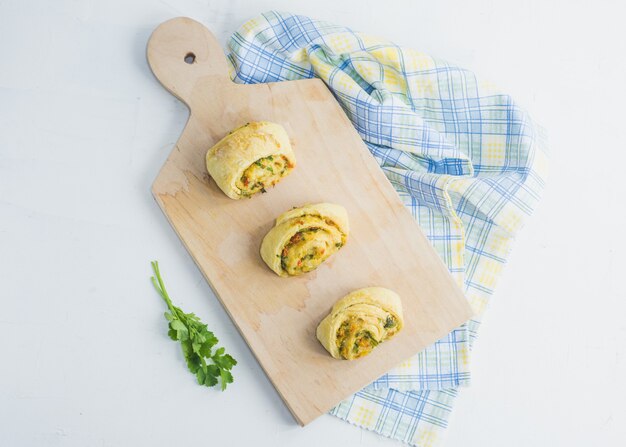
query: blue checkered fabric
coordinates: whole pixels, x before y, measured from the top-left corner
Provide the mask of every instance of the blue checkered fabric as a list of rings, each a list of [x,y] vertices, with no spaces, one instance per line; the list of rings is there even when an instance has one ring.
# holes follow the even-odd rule
[[[529,116],[508,96],[489,83],[479,81],[473,73],[420,52],[336,25],[286,13],[268,12],[245,23],[231,38],[229,44],[233,80],[240,83],[264,83],[318,77],[326,83],[372,154],[464,292],[478,316],[336,406],[330,413],[354,424],[414,445],[431,446],[440,442],[459,386],[468,385],[470,351],[483,313],[507,258],[514,235],[531,212],[543,188],[546,164],[541,135]]]

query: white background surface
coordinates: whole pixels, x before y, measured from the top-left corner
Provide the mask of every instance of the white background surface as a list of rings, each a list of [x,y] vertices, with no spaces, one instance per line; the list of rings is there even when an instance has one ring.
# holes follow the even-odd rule
[[[523,1],[257,1],[14,1],[0,1],[0,440],[0,446],[275,445],[312,446],[401,445],[326,415],[303,429],[295,423],[150,196],[149,186],[183,128],[188,111],[152,77],[144,58],[146,40],[154,26],[173,16],[188,15],[208,25],[225,44],[227,37],[248,18],[272,8],[309,15],[386,37],[471,68],[505,87],[548,129],[551,141],[551,178],[544,199],[520,236],[483,325],[473,356],[473,385],[459,397],[448,432],[447,446],[624,446],[626,441],[626,320],[624,206],[626,40],[621,2]],[[199,387],[185,368],[178,345],[167,339],[163,305],[148,281],[151,259],[159,259],[172,296],[183,309],[199,314],[238,361],[235,384],[225,393]]]

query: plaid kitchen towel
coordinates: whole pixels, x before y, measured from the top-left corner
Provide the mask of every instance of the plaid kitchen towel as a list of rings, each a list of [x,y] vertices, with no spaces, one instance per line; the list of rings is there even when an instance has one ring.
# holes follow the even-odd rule
[[[233,79],[240,83],[258,83],[318,77],[327,84],[390,181],[465,293],[478,316],[340,404],[330,412],[347,421],[389,437],[420,446],[434,446],[441,440],[458,387],[468,383],[470,350],[483,312],[506,260],[514,236],[538,199],[543,186],[546,163],[540,136],[528,115],[507,96],[491,85],[477,80],[473,73],[417,51],[342,27],[287,13],[269,12],[247,22],[231,38],[229,44]]]

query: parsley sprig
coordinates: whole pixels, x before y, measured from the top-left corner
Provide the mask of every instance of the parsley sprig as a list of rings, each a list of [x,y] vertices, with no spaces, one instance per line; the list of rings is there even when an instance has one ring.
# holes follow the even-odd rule
[[[181,342],[182,350],[189,370],[196,375],[199,384],[211,387],[216,385],[220,380],[222,391],[226,389],[228,383],[233,383],[233,377],[230,371],[237,362],[233,357],[225,353],[225,349],[221,347],[213,351],[213,347],[218,343],[218,339],[196,315],[192,313],[186,314],[179,308],[173,305],[164,285],[157,261],[151,263],[155,276],[150,277],[154,286],[167,305],[169,310],[164,314],[169,323],[168,335],[173,340]]]

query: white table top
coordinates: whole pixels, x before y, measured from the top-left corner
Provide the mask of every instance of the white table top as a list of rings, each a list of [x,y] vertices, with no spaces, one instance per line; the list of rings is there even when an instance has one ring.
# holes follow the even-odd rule
[[[464,65],[505,86],[550,132],[553,170],[544,199],[519,238],[484,322],[473,356],[473,385],[461,392],[449,427],[447,446],[619,446],[626,437],[626,293],[620,278],[625,270],[624,208],[626,147],[623,135],[626,98],[626,51],[620,3],[533,1],[525,2],[397,0],[393,2],[357,1],[192,1],[16,1],[0,2],[0,335],[0,446],[154,446],[206,444],[287,446],[401,445],[326,415],[304,428],[297,426],[150,195],[149,186],[183,128],[188,111],[152,77],[145,60],[145,44],[154,26],[169,18],[185,14],[206,24],[222,41],[248,18],[272,8],[305,14],[380,35]],[[164,307],[148,281],[151,259],[159,259],[170,291],[177,305],[199,314],[238,361],[233,386],[225,393],[199,387],[186,370],[177,344],[166,339]]]

